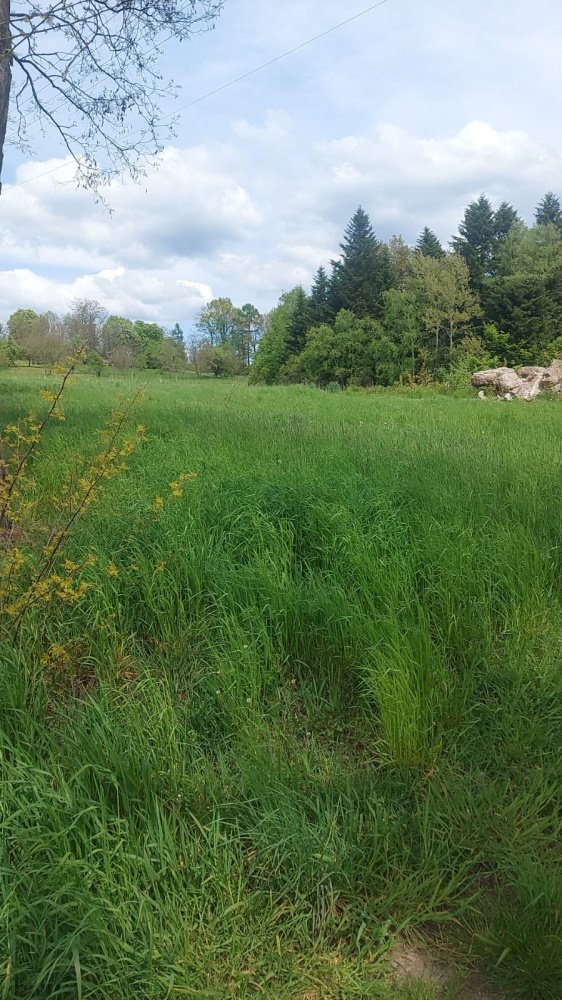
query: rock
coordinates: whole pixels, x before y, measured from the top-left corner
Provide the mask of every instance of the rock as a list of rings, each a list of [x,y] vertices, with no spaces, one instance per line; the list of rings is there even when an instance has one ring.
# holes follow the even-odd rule
[[[543,389],[562,393],[562,360],[555,359],[548,368],[541,366],[528,366],[521,368],[518,372],[511,368],[505,367],[476,372],[472,377],[472,384],[474,388],[490,387],[495,388],[498,398],[509,401],[514,398],[530,401],[537,397]],[[478,393],[481,399],[484,394]]]
[[[548,369],[545,369],[541,384],[541,388],[550,389],[554,389],[562,386],[562,360],[554,359]]]
[[[472,384],[474,387],[495,386],[498,378],[503,372],[512,372],[516,374],[511,368],[500,368],[476,372],[472,375]]]
[[[486,395],[483,389],[481,389],[478,393],[478,398],[484,400],[486,399]]]
[[[498,369],[495,385],[502,393],[513,393],[517,395],[522,384],[522,380],[513,369],[505,368],[507,369]]]

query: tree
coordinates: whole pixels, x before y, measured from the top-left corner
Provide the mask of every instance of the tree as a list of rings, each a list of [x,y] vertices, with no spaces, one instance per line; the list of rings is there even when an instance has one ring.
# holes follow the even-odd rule
[[[419,254],[416,258],[411,288],[417,299],[420,318],[426,328],[435,338],[435,348],[434,363],[438,366],[440,355],[440,335],[445,332],[449,341],[449,358],[451,358],[455,337],[464,326],[481,313],[477,297],[470,287],[470,274],[465,260],[459,254],[448,254],[441,260]]]
[[[376,239],[368,214],[359,206],[346,228],[343,241],[340,245],[342,254],[340,259],[332,262],[331,296],[333,309],[336,313],[343,309],[351,311],[357,316],[362,317],[379,315],[381,311],[381,294],[393,285],[393,278],[388,248]]]
[[[53,313],[38,314],[32,309],[19,309],[10,316],[8,322],[8,330],[10,343],[15,351],[16,355],[27,360],[29,365],[36,363],[52,364],[63,356],[65,347],[58,320]]]
[[[246,367],[249,367],[256,352],[259,341],[263,331],[264,319],[256,307],[250,303],[246,303],[239,311],[240,315],[240,342],[242,353],[242,358]]]
[[[426,226],[422,231],[416,245],[416,250],[424,256],[440,259],[445,256],[445,252],[437,236],[431,229]]]
[[[133,359],[141,353],[142,347],[141,337],[130,319],[123,317],[111,315],[105,321],[101,327],[99,337],[100,351],[103,357],[112,359],[117,350],[123,348]]]
[[[293,373],[323,386],[331,382],[338,382],[343,386],[348,384],[367,385],[377,382],[388,384],[394,381],[398,373],[396,363],[397,349],[378,322],[368,317],[359,318],[347,310],[340,310],[333,325],[324,324],[309,331],[305,348],[298,357]]]
[[[30,366],[33,359],[33,344],[35,340],[39,316],[34,310],[22,308],[15,311],[9,318],[7,324],[9,339],[19,355],[26,358]]]
[[[509,203],[504,201],[500,205],[494,214],[494,232],[496,241],[501,241],[506,238],[513,226],[521,221],[515,209]]]
[[[65,318],[65,325],[69,336],[71,340],[85,345],[90,350],[98,350],[100,329],[106,317],[106,312],[97,300],[78,299],[73,302],[71,311]]]
[[[186,361],[185,352],[183,345],[183,340],[181,346],[170,336],[165,336],[156,346],[151,355],[154,360],[154,367],[162,369],[166,371],[175,372],[180,371],[185,368]]]
[[[193,338],[190,343],[188,353],[189,363],[198,376],[211,372],[214,348],[208,339],[201,339]]]
[[[162,149],[163,102],[173,89],[162,82],[157,58],[166,39],[185,40],[196,30],[212,25],[225,0],[154,0],[149,4],[139,0],[23,0],[14,8],[9,0],[0,0],[0,175],[11,94],[15,141],[26,142],[28,121],[55,133],[75,162],[80,183],[96,188],[104,177],[123,170],[137,175],[140,162]]]
[[[495,248],[496,238],[496,226],[494,212],[488,199],[483,193],[477,200],[470,203],[465,212],[463,221],[459,225],[459,236],[452,238],[451,245],[454,251],[464,259],[468,267],[472,288],[477,291],[481,289],[485,276],[489,274]]]
[[[277,305],[265,319],[264,333],[258,345],[250,372],[250,382],[255,383],[263,382],[270,384],[276,381],[289,356],[287,344],[289,328],[299,293],[299,289],[295,288],[282,294]]]
[[[111,364],[119,370],[125,370],[134,367],[136,359],[135,355],[128,347],[123,344],[116,346],[110,355]]]
[[[290,356],[299,354],[303,349],[305,344],[307,331],[311,325],[310,320],[310,314],[308,298],[301,285],[296,287],[294,300],[293,311],[288,324],[286,342],[287,354]]]
[[[316,272],[311,289],[309,299],[310,321],[313,326],[331,322],[334,317],[330,299],[330,282],[328,273],[322,264]]]
[[[232,345],[225,341],[212,349],[212,353],[210,365],[210,370],[215,377],[226,376],[232,376],[241,372],[241,363]]]
[[[219,298],[211,301],[201,310],[195,324],[197,329],[203,337],[208,339],[213,346],[229,342],[238,331],[240,326],[240,313],[229,298]]]
[[[391,289],[384,294],[384,304],[383,325],[385,332],[394,344],[402,348],[402,355],[407,354],[409,358],[409,367],[413,376],[416,369],[416,349],[420,347],[421,331],[421,324],[415,295],[411,288],[405,289]]]
[[[388,246],[388,250],[395,283],[398,288],[403,288],[412,272],[412,260],[414,251],[405,241],[401,235],[395,235],[391,237]]]
[[[184,348],[184,336],[183,331],[180,325],[176,322],[170,332],[170,337],[180,348]]]
[[[562,233],[562,210],[559,198],[552,192],[548,192],[539,203],[535,212],[535,217],[537,225],[553,224],[558,231]]]

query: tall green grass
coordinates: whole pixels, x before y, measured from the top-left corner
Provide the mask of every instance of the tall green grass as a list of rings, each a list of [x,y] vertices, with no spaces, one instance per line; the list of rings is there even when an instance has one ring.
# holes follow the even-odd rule
[[[424,985],[398,986],[387,979],[385,959],[396,935],[407,932],[438,943],[463,970],[477,963],[506,998],[554,1000],[562,994],[560,845],[562,408],[552,403],[502,405],[430,394],[332,395],[301,388],[250,389],[240,382],[150,383],[136,415],[150,434],[123,477],[109,484],[105,500],[82,520],[71,555],[96,554],[95,585],[81,604],[28,618],[15,644],[0,647],[0,721],[2,796],[0,995],[4,998],[307,998],[434,997],[439,991]],[[123,384],[108,377],[71,388],[65,426],[51,427],[34,470],[40,490],[56,489],[75,451],[87,451]],[[34,404],[42,375],[20,371],[0,376],[2,423]],[[52,643],[65,645],[68,665],[47,670],[40,660]],[[169,482],[188,469],[199,473],[179,498],[170,497]],[[167,498],[162,514],[152,510],[155,496]]]

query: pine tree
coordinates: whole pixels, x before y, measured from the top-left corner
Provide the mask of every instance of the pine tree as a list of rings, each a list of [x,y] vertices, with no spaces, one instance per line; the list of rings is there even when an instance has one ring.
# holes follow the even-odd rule
[[[294,308],[288,326],[286,344],[288,356],[298,355],[303,349],[305,345],[307,332],[311,325],[310,318],[310,306],[308,297],[301,286],[297,287],[295,294]]]
[[[431,257],[435,259],[439,259],[445,256],[445,252],[436,234],[426,226],[421,233],[416,245],[416,250],[424,256]]]
[[[330,301],[330,284],[329,277],[325,268],[321,265],[317,271],[311,289],[309,301],[311,326],[320,325],[324,323],[331,323],[334,317]]]
[[[496,240],[495,217],[492,207],[487,197],[483,193],[477,200],[469,204],[465,212],[463,221],[459,225],[459,236],[453,238],[451,242],[454,251],[461,255],[468,266],[473,289],[480,290],[485,276],[489,274],[494,253]]]
[[[393,280],[388,248],[376,239],[368,214],[359,206],[345,230],[344,239],[340,246],[342,253],[340,260],[332,261],[332,273],[330,285],[332,307],[335,313],[343,309],[349,310],[359,317],[377,317],[382,311],[381,297],[383,292],[392,286]]]
[[[548,192],[541,201],[537,207],[535,213],[536,225],[553,224],[559,232],[562,232],[562,211],[559,198],[552,192]]]

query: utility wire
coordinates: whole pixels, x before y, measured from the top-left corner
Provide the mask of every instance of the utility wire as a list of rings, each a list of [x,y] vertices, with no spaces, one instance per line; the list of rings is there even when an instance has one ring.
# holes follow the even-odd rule
[[[175,109],[173,113],[163,116],[162,121],[174,118],[179,112],[187,110],[260,72],[293,54],[346,26],[390,2],[390,0],[378,0],[378,2],[323,31],[243,74],[183,105]],[[67,163],[63,163],[30,178],[5,186],[14,188],[25,185],[64,168]]]

